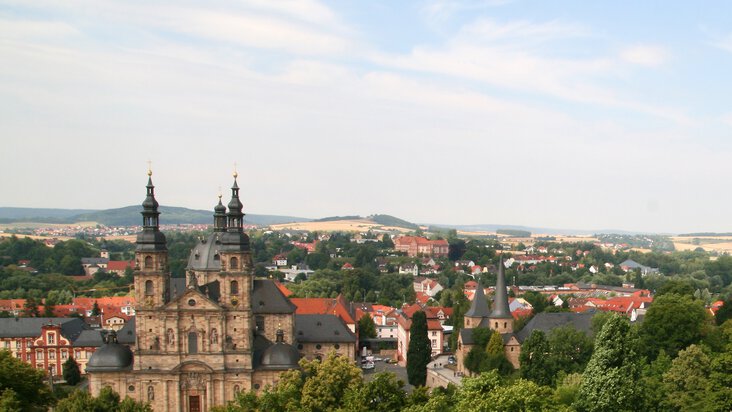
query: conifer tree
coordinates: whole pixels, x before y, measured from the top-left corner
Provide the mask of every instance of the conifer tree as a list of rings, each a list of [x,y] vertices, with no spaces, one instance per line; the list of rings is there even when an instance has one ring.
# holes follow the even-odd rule
[[[81,376],[79,366],[75,360],[71,357],[69,357],[62,366],[62,373],[64,379],[68,385],[74,386],[80,382]]]
[[[410,340],[407,355],[407,368],[408,380],[411,385],[418,386],[424,386],[426,382],[426,369],[431,357],[431,346],[428,334],[426,314],[422,311],[416,311],[412,318],[412,324],[410,330]]]

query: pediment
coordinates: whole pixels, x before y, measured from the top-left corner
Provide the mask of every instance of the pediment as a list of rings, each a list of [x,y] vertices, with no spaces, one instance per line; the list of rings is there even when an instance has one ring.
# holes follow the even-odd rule
[[[175,299],[164,306],[164,309],[191,310],[191,311],[200,310],[215,310],[219,311],[224,309],[220,305],[210,299],[198,289],[187,289],[186,291]]]

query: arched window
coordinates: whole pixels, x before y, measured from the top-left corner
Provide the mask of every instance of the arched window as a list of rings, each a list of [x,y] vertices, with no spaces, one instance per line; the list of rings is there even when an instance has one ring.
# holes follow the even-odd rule
[[[147,280],[145,283],[145,294],[146,296],[150,296],[154,295],[154,290],[153,281],[151,280]]]
[[[211,344],[217,344],[218,342],[218,336],[217,331],[215,328],[211,330],[210,336],[210,340]]]
[[[153,260],[152,256],[148,256],[150,255],[144,257],[144,267],[145,269],[149,269],[153,268]]]
[[[507,327],[507,322],[504,322],[504,329],[508,328]]]
[[[153,386],[149,386],[148,385],[147,394],[148,401],[153,401],[154,399],[154,390]]]
[[[188,335],[188,353],[191,354],[197,354],[198,350],[198,334],[195,332],[189,332]]]
[[[219,261],[220,259],[220,258],[219,254],[215,254],[214,257],[214,261]]]
[[[495,322],[494,324],[496,331],[498,328],[498,322]]]
[[[230,282],[230,294],[233,295],[237,295],[239,294],[239,290],[238,281],[235,280]]]
[[[230,260],[230,267],[233,271],[233,269],[238,269],[238,259],[235,257],[231,257]]]

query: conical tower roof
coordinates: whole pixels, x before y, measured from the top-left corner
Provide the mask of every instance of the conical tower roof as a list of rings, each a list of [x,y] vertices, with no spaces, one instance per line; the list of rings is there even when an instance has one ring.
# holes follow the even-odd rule
[[[464,316],[471,317],[488,317],[490,313],[489,306],[482,285],[478,284],[471,305],[470,309],[466,312]]]
[[[500,257],[495,293],[494,297],[493,310],[489,318],[512,318],[511,312],[509,306],[508,297],[506,289],[505,270],[505,266],[503,262],[503,257]]]

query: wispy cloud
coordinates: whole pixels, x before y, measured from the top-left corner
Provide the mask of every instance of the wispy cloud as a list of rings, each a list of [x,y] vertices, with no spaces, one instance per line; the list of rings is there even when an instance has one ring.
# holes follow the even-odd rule
[[[645,45],[635,45],[621,51],[620,56],[623,61],[637,65],[649,67],[657,67],[662,65],[668,61],[669,53],[665,48],[659,46]]]

